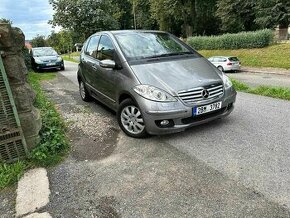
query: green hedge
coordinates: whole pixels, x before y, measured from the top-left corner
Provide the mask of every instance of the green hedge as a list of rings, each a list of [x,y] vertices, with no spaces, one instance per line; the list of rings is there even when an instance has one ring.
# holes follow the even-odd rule
[[[230,49],[253,48],[260,48],[265,47],[270,45],[273,41],[274,36],[273,31],[266,29],[265,30],[261,30],[253,32],[243,32],[235,34],[226,34],[218,36],[202,36],[192,37],[187,40],[187,43],[196,50],[207,50]]]

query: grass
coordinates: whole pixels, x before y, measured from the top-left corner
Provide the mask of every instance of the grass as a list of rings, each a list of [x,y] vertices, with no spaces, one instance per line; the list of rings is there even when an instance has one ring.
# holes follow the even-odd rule
[[[40,131],[40,135],[41,139],[40,143],[31,153],[33,162],[37,163],[37,165],[46,166],[53,165],[60,161],[68,149],[68,144],[67,139],[65,135],[65,124],[62,118],[56,109],[53,103],[47,99],[41,88],[40,81],[48,78],[52,78],[51,74],[40,74],[31,72],[29,75],[29,82],[35,91],[36,93],[36,97],[35,106],[41,111],[42,123],[42,128]]]
[[[76,62],[74,63],[78,63],[80,62],[72,57],[79,57],[80,56],[80,52],[74,52],[70,54],[66,54],[62,55],[63,59],[67,61]]]
[[[28,168],[28,164],[27,161],[19,161],[19,162],[12,164],[0,164],[0,189],[1,189],[17,182],[24,173],[24,171]]]
[[[286,100],[290,100],[290,89],[288,88],[275,87],[267,86],[261,86],[254,88],[252,88],[247,85],[246,84],[236,80],[232,79],[231,80],[234,86],[237,91],[238,91],[255,94],[265,96],[282,99]]]
[[[32,87],[36,93],[36,97],[35,106],[40,109],[42,121],[42,128],[40,131],[40,136],[41,140],[39,144],[31,151],[29,159],[22,161],[17,162],[12,164],[0,163],[0,189],[2,189],[17,182],[22,175],[24,174],[25,170],[38,166],[52,166],[59,162],[66,154],[69,148],[68,142],[65,133],[65,125],[63,120],[55,108],[53,103],[46,97],[41,88],[40,82],[46,80],[54,79],[57,76],[53,73],[38,73],[30,72],[28,76],[29,82]]]
[[[268,67],[279,68],[290,69],[290,63],[289,59],[290,55],[290,43],[285,43],[281,44],[276,44],[265,48],[253,49],[249,49],[227,50],[202,50],[198,51],[205,57],[216,56],[238,56],[241,61],[243,66],[258,67]]]
[[[80,62],[71,57],[67,55],[62,55],[63,60],[73,62],[78,63]]]

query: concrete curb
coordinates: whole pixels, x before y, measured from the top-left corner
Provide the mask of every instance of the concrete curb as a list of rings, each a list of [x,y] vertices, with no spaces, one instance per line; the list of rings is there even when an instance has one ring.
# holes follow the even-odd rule
[[[290,70],[283,69],[269,68],[254,68],[242,67],[241,70],[241,72],[255,73],[260,74],[260,73],[262,74],[266,74],[283,75],[290,76]]]
[[[37,168],[29,171],[25,173],[18,183],[16,202],[16,217],[20,217],[24,216],[29,217],[50,217],[50,215],[46,213],[38,214],[32,214],[49,203],[49,197],[50,193],[49,186],[49,182],[46,169],[42,168]]]

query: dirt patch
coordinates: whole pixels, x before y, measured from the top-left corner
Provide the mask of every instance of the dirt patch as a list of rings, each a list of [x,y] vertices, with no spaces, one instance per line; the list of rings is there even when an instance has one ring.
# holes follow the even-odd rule
[[[78,93],[77,87],[72,86],[70,82],[65,78],[61,76],[58,76],[54,83],[48,82],[43,83],[44,90],[49,97],[56,105],[57,110],[61,113],[68,127],[68,137],[72,145],[71,159],[72,158],[78,161],[95,160],[99,160],[109,156],[115,150],[117,137],[120,130],[116,127],[116,120],[112,113],[104,107],[96,107],[96,102],[87,103],[82,101]]]
[[[106,137],[90,135],[92,136],[90,136],[86,134],[80,129],[73,128],[69,133],[69,138],[73,141],[72,154],[71,154],[73,158],[80,161],[91,160],[97,160],[102,159],[111,155],[115,148],[117,136],[119,131],[116,129],[110,128],[112,129],[107,130],[106,134]]]

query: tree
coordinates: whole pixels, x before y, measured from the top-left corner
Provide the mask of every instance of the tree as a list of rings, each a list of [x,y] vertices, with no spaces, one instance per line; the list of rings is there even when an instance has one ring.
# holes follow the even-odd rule
[[[169,31],[177,35],[181,35],[182,31],[184,36],[191,36],[193,30],[192,25],[193,27],[193,22],[192,22],[195,18],[195,10],[192,10],[192,6],[195,5],[195,0],[192,1],[188,0],[151,0],[151,11],[152,15],[157,21],[160,29],[165,31]]]
[[[290,23],[290,1],[288,0],[258,0],[255,8],[257,12],[256,15],[257,17],[255,21],[259,25],[263,28],[273,28],[277,26],[281,28],[288,28],[288,27]]]
[[[207,35],[214,34],[218,32],[218,21],[215,15],[216,7],[216,0],[150,0],[151,4],[151,9],[152,15],[158,22],[160,29],[163,30],[169,31],[177,35],[182,35],[187,37],[194,35]]]
[[[134,4],[135,6],[135,10],[133,10],[133,5],[132,6],[131,14],[135,13],[136,21],[136,25],[137,29],[158,29],[157,21],[155,20],[150,11],[151,5],[149,0],[131,0],[132,4]]]
[[[255,30],[258,28],[254,21],[255,21],[255,1],[251,0],[219,0],[217,4],[217,11],[216,13],[219,18],[221,21],[221,25],[220,27],[223,32],[227,32],[234,33],[242,31],[248,31]]]
[[[47,42],[46,41],[45,36],[39,35],[38,35],[32,39],[31,42],[32,47],[44,47],[48,46]]]
[[[74,47],[74,43],[76,43],[76,41],[73,41],[73,34],[71,31],[65,30],[63,30],[58,33],[52,32],[48,37],[47,41],[48,45],[54,48],[57,52],[62,53],[71,53]]]
[[[119,28],[119,24],[113,16],[114,10],[111,0],[49,0],[55,12],[52,19],[49,23],[55,26],[61,26],[66,29],[76,32],[82,33],[84,38],[86,38],[97,31],[117,29]]]
[[[112,0],[113,12],[113,16],[114,18],[119,24],[120,29],[131,29],[132,27],[133,21],[132,23],[133,17],[133,16],[131,12],[132,10],[132,3],[129,1],[131,0]]]
[[[10,20],[5,18],[0,18],[0,23],[3,23],[12,25],[14,23]]]

